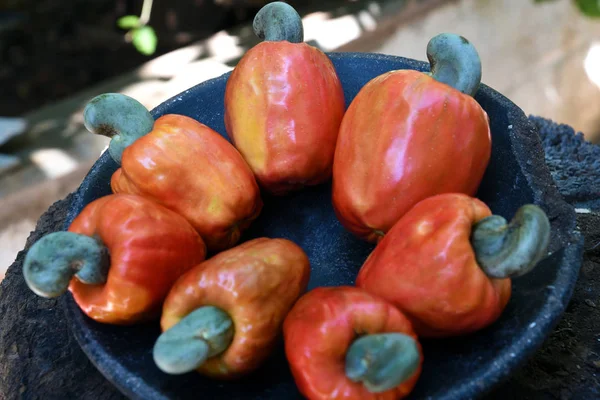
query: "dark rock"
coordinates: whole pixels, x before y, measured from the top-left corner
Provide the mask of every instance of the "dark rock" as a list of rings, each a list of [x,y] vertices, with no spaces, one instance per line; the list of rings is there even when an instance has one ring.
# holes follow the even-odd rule
[[[581,132],[575,132],[573,128],[564,124],[556,124],[549,120],[531,115],[530,119],[538,128],[545,151],[546,162],[553,177],[566,201],[576,206],[585,207],[600,208],[600,147],[587,142]]]
[[[589,299],[585,299],[585,303],[589,306],[593,308],[596,308],[596,304],[591,300]]]

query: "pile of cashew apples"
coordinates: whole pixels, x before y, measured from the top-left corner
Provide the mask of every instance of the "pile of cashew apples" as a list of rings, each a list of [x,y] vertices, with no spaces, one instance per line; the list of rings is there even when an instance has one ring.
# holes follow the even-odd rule
[[[495,323],[511,298],[511,279],[531,271],[547,254],[551,228],[547,215],[539,206],[524,203],[508,221],[475,197],[490,159],[492,144],[489,116],[474,98],[481,82],[481,64],[477,51],[466,38],[445,32],[430,39],[426,49],[431,71],[393,70],[369,80],[346,108],[343,88],[332,62],[322,51],[304,42],[302,19],[287,3],[271,2],[258,11],[252,27],[262,41],[247,51],[229,76],[224,95],[224,123],[229,141],[210,127],[186,115],[168,114],[155,119],[139,101],[118,93],[104,93],[90,100],[83,113],[87,131],[112,138],[107,151],[118,166],[109,183],[113,192],[86,205],[67,230],[45,235],[28,250],[23,266],[24,279],[33,293],[51,299],[69,291],[82,313],[102,324],[129,325],[156,320],[162,330],[153,347],[154,365],[166,374],[196,373],[213,380],[235,380],[257,371],[281,342],[297,388],[306,399],[402,399],[410,394],[426,366],[420,340],[472,334]],[[288,196],[308,186],[331,184],[331,205],[342,227],[375,247],[357,270],[355,285],[308,288],[312,267],[303,248],[288,239],[263,237],[242,241],[243,232],[260,220],[264,196]]]

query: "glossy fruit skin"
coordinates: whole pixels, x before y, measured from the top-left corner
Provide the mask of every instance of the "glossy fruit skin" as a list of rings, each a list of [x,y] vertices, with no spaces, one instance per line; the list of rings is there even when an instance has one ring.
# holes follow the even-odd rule
[[[110,265],[107,282],[101,285],[91,285],[82,283],[74,276],[70,282],[69,289],[75,301],[86,315],[101,323],[128,325],[157,318],[159,317],[163,301],[175,281],[185,272],[205,259],[207,249],[202,239],[189,223],[180,215],[158,204],[140,196],[121,194],[113,194],[98,199],[88,204],[74,220],[68,230],[77,233],[99,238],[109,251]]]
[[[489,162],[491,151],[491,137],[488,116],[475,99],[418,71],[398,70],[383,74],[368,82],[360,91],[350,105],[341,124],[334,161],[332,199],[337,216],[344,226],[356,235],[375,243],[413,206],[422,199],[441,193],[454,192],[475,195]]]
[[[352,286],[318,287],[301,296],[284,321],[284,338],[286,355],[297,386],[304,397],[310,400],[340,399],[349,400],[390,400],[404,398],[412,391],[421,373],[423,359],[420,343],[421,363],[417,370],[409,379],[393,389],[380,393],[369,393],[362,384],[353,382],[346,377],[344,370],[345,355],[352,342],[361,334],[396,332],[407,334],[418,341],[410,322],[402,313],[386,301],[363,290]]]
[[[493,323],[501,314],[511,297],[511,279],[490,279],[477,264],[470,240],[470,236],[473,224],[491,214],[489,208],[481,201],[463,194],[441,194],[421,201],[400,219],[378,244],[360,269],[355,285],[382,297],[396,306],[410,318],[419,337],[441,337],[462,335],[476,331]]]
[[[298,297],[307,289],[310,273],[310,266],[308,258],[302,249],[293,242],[283,239],[257,238],[244,243],[216,255],[200,264],[181,277],[172,288],[164,304],[161,325],[163,332],[174,325],[189,313],[202,306],[211,305],[219,308],[228,313],[233,322],[235,331],[233,341],[226,351],[209,359],[196,371],[204,375],[220,379],[235,379],[256,369],[269,355],[280,336],[284,318]]]
[[[179,213],[189,221],[203,238],[210,252],[219,251],[230,247],[238,242],[241,234],[259,214],[263,206],[258,186],[252,172],[237,150],[223,137],[207,126],[187,116],[170,114],[157,119],[151,132],[137,140],[124,150],[121,167],[112,175],[111,184],[113,192],[139,194],[154,200]]]
[[[305,43],[292,43],[285,41],[266,41],[260,43],[248,51],[236,66],[228,80],[225,95],[225,124],[228,135],[249,164],[261,186],[273,194],[283,194],[307,186],[321,183],[330,179],[338,130],[345,110],[345,101],[341,83],[330,59],[318,49]]]

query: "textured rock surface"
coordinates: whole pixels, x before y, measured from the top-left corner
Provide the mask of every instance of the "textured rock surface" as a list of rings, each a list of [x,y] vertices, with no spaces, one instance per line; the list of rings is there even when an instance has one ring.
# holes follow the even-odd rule
[[[600,146],[593,146],[586,142],[581,132],[575,132],[572,127],[562,124],[556,124],[547,119],[531,116],[530,120],[538,127],[546,154],[546,162],[554,179],[558,184],[560,192],[569,203],[582,206],[587,205],[600,209]]]
[[[28,289],[22,277],[21,267],[25,252],[33,243],[46,234],[60,229],[66,216],[66,210],[71,197],[67,198],[56,203],[40,218],[35,230],[27,240],[25,250],[19,253],[15,262],[9,269],[0,287],[0,399],[64,399],[68,398],[87,399],[115,399],[121,397],[94,368],[80,349],[69,331],[62,309],[56,300],[48,300],[37,297]]]
[[[89,399],[116,399],[122,397],[97,371],[79,348],[70,332],[58,302],[40,299],[27,289],[20,273],[24,250],[8,271],[6,277],[0,286],[0,388],[0,399],[62,399],[66,398]],[[600,398],[600,303],[600,247],[591,249],[600,239],[600,215],[591,213],[580,215],[579,225],[586,238],[586,252],[580,278],[570,305],[561,321],[543,346],[527,364],[488,398],[495,399],[560,399]],[[573,141],[573,131],[543,120],[533,118],[540,128],[550,167],[561,191],[568,199],[578,201],[591,199],[600,182],[594,172],[594,162],[581,163],[578,154],[593,154],[597,148],[584,142]],[[36,229],[28,239],[25,250],[43,235],[61,229],[71,196],[51,206],[38,222]],[[576,174],[576,180],[562,170],[569,170]],[[576,187],[587,195],[580,195]]]

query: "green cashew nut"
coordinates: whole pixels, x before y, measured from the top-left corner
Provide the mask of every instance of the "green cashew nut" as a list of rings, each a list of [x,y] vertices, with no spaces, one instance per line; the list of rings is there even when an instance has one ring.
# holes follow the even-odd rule
[[[269,3],[261,8],[256,15],[253,22],[254,33],[261,39],[268,41],[287,41],[291,43],[302,43],[304,39],[303,24],[300,16],[293,7],[286,3],[277,1]]]
[[[234,334],[233,322],[227,313],[217,307],[205,306],[195,310],[187,315],[176,324],[162,333],[157,340],[153,349],[153,357],[156,364],[163,372],[170,374],[182,374],[193,371],[199,367],[209,358],[224,352],[232,342]]]
[[[346,355],[345,366],[345,374],[352,382],[361,382],[370,393],[380,393],[391,389],[399,385],[411,377],[417,370],[420,364],[421,358],[417,342],[410,336],[399,333],[386,333],[384,334],[374,334],[362,336],[353,342]]]
[[[149,133],[152,129],[154,125],[154,119],[146,108],[136,100],[128,96],[117,93],[108,93],[95,96],[86,106],[84,110],[84,123],[87,130],[93,133],[111,138],[109,146],[109,153],[115,162],[120,165],[123,151],[137,139]]]
[[[427,57],[430,63],[431,69],[431,76],[438,81],[449,85],[467,95],[474,96],[478,89],[481,81],[482,71],[480,58],[474,46],[465,38],[456,34],[442,33],[432,38],[427,45]]]
[[[51,298],[60,296],[67,290],[71,279],[74,275],[82,282],[88,284],[104,284],[107,279],[110,262],[107,248],[95,238],[71,232],[54,232],[43,237],[32,246],[26,255],[23,265],[23,274],[27,285],[33,292],[42,297]]]
[[[541,208],[532,204],[521,206],[509,224],[503,217],[495,215],[485,218],[475,224],[471,234],[471,243],[478,263],[488,276],[494,278],[504,278],[521,276],[531,271],[540,260],[546,256],[550,240],[551,228],[549,219]]]

